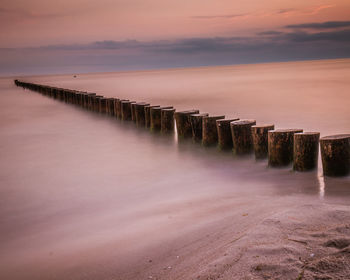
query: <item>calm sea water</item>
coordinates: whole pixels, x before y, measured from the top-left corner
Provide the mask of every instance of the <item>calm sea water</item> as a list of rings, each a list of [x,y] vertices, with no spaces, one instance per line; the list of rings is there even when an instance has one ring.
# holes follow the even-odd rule
[[[262,217],[302,203],[336,203],[350,205],[350,178],[325,179],[321,175],[321,165],[317,171],[304,174],[292,172],[290,168],[268,169],[265,161],[255,162],[253,157],[237,157],[212,149],[206,149],[189,141],[179,143],[175,137],[152,134],[144,129],[138,129],[131,123],[124,123],[110,117],[97,114],[15,87],[12,79],[2,78],[0,82],[0,271],[0,279],[116,279],[120,270],[153,249],[230,215],[234,212],[249,212],[250,217]],[[74,75],[26,77],[22,80],[55,86],[89,91],[107,96],[124,98],[164,105],[172,105],[179,110],[194,108],[212,114],[224,114],[228,117],[253,118],[259,123],[273,123],[278,128],[302,128],[306,131],[320,131],[322,136],[350,132],[350,59],[338,60],[282,63],[135,72]]]

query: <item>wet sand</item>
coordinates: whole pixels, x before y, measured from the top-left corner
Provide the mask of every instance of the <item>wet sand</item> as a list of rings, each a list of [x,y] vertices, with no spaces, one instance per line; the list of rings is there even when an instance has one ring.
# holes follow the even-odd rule
[[[347,241],[350,237],[350,178],[323,178],[320,169],[309,173],[294,173],[290,168],[276,169],[267,168],[266,161],[255,161],[253,157],[235,157],[230,153],[221,153],[215,149],[206,149],[189,141],[178,142],[176,137],[162,137],[106,116],[91,113],[42,96],[15,88],[10,79],[1,79],[0,86],[1,101],[0,120],[0,279],[349,279],[349,249]],[[66,87],[106,91],[107,96],[129,95],[140,101],[151,101],[188,109],[196,106],[203,111],[212,107],[212,112],[233,110],[244,117],[254,116],[267,122],[275,113],[279,127],[299,127],[302,121],[308,129],[318,129],[322,134],[344,132],[350,121],[349,100],[345,95],[349,88],[348,69],[349,60],[343,61],[307,62],[300,68],[297,63],[268,65],[265,78],[254,80],[248,73],[259,73],[262,66],[219,68],[219,80],[226,76],[217,99],[208,97],[214,92],[215,79],[207,81],[211,86],[205,91],[198,90],[193,99],[186,99],[187,93],[197,86],[202,89],[206,86],[198,83],[200,76],[212,77],[217,69],[195,69],[182,71],[88,75],[76,79],[66,76],[30,77],[34,81]],[[278,106],[283,98],[273,99],[282,87],[286,87],[287,100],[291,100],[300,76],[307,77],[302,83],[308,93],[304,106],[319,101],[311,111],[299,110],[297,119],[294,103],[268,114],[269,107],[258,110],[261,99],[251,99],[253,90],[264,84],[264,92],[271,92],[272,107]],[[235,92],[225,90],[234,88],[238,81],[228,79],[232,75],[242,79],[239,89],[245,93],[237,106]],[[180,96],[171,91],[162,91],[174,81],[186,89]],[[144,100],[140,98],[140,87],[144,87]],[[243,76],[250,81],[244,89]],[[320,96],[315,88],[323,90]],[[293,69],[300,74],[291,75]]]

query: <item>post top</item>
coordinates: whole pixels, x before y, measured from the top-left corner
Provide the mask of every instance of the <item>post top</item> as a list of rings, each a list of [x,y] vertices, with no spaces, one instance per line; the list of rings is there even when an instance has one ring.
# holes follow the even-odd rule
[[[303,132],[303,129],[279,129],[275,130],[271,130],[267,132],[270,133],[281,133],[279,134],[288,133],[298,133]]]
[[[200,117],[209,116],[209,114],[207,113],[196,113],[194,114],[189,115],[192,117]]]
[[[299,133],[295,133],[295,135],[300,136],[309,136],[320,135],[320,133],[318,132],[297,132]]]
[[[152,105],[148,104],[150,105],[145,105],[145,107],[152,108],[156,107],[160,107],[160,105]]]
[[[239,120],[230,122],[230,125],[233,126],[239,126],[250,125],[254,125],[256,124],[256,120],[250,119],[242,119],[244,120]]]
[[[203,120],[208,120],[209,119],[214,120],[223,119],[226,117],[223,115],[219,115],[215,116],[205,116],[204,115]]]
[[[253,125],[252,128],[270,128],[274,129],[274,124],[261,124],[257,125]]]
[[[321,141],[328,140],[340,140],[349,139],[350,141],[350,134],[339,134],[335,135],[332,135],[323,137],[320,139]]]
[[[199,110],[193,109],[191,110],[189,110],[176,112],[176,114],[180,115],[184,114],[182,115],[194,114],[198,114],[199,112]]]
[[[234,121],[238,121],[240,119],[238,118],[232,118],[230,119],[219,119],[215,121],[219,124],[224,123],[230,123]]]

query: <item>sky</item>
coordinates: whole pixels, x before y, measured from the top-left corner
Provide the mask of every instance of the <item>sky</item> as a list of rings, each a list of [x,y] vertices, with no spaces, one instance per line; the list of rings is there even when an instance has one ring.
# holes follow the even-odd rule
[[[247,0],[243,1],[227,0],[95,0],[1,0],[0,7],[0,75],[40,74],[115,71],[167,68],[266,62],[350,57],[350,0]]]

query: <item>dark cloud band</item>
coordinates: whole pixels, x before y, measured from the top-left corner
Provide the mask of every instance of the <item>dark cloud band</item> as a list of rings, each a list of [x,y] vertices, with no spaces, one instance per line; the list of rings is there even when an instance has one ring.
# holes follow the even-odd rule
[[[284,27],[288,28],[292,28],[299,29],[297,28],[304,29],[330,29],[339,28],[350,27],[350,21],[327,21],[329,22],[317,23],[304,23],[302,24],[288,25]]]

